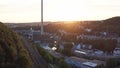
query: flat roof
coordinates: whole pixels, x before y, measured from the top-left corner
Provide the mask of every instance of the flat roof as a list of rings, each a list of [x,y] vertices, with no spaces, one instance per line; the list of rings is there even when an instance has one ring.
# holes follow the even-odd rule
[[[81,64],[92,67],[96,67],[98,65],[96,63],[90,62],[85,62]]]
[[[81,54],[85,54],[86,56],[87,53],[83,51],[77,50],[74,51]]]
[[[71,57],[69,57],[69,59],[80,62],[85,62],[89,61],[89,60],[82,58],[77,57],[73,56]]]

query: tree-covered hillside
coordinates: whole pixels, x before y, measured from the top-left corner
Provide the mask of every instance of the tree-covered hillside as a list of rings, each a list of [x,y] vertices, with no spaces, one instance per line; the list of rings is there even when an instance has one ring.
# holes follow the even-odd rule
[[[120,16],[116,17],[113,17],[108,19],[96,21],[83,21],[83,23],[78,24],[82,27],[84,27],[84,29],[88,29],[88,28],[93,30],[90,32],[86,32],[88,31],[82,30],[81,29],[77,32],[81,33],[79,32],[86,34],[94,34],[99,35],[100,32],[107,32],[109,34],[118,34],[120,37]]]
[[[17,33],[12,30],[0,22],[0,68],[31,68],[30,64],[31,66],[31,60],[29,55],[27,51],[25,50],[20,38],[17,34]]]

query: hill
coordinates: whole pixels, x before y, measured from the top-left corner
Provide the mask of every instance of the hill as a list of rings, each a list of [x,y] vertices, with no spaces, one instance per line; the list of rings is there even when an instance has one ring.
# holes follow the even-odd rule
[[[117,17],[108,18],[110,19],[100,20],[86,21],[77,21],[72,23],[58,22],[54,23],[56,22],[49,22],[48,24],[44,25],[44,31],[46,32],[55,33],[60,31],[58,30],[64,30],[68,32],[75,33],[84,34],[82,33],[87,34],[94,34],[102,32],[113,33],[115,33],[119,35],[120,37],[120,30],[119,32],[120,28],[120,16],[115,16]],[[24,23],[18,24],[14,23],[10,24],[12,23],[6,23],[6,25],[10,27],[15,27],[12,29],[17,30],[29,30],[31,27],[35,30],[39,30],[40,28],[40,27],[39,23],[35,22],[37,23]],[[92,29],[91,33],[89,33],[85,30],[83,29],[88,29],[88,28]],[[33,24],[35,25],[32,25]]]
[[[120,28],[120,17],[118,15],[117,17],[113,17],[105,20],[103,22],[100,26],[103,32],[103,30],[105,30],[110,33],[116,33],[120,35],[120,30],[119,32]]]
[[[116,17],[114,17],[107,19],[99,21],[87,23],[88,24],[84,24],[82,25],[86,28],[88,28],[92,29],[92,33],[91,31],[92,34],[98,32],[96,33],[103,32],[111,33],[114,34],[112,33],[117,34],[120,36],[120,30],[119,32],[120,28],[120,17],[118,16]]]
[[[30,68],[31,62],[31,61],[30,57],[28,53],[24,48],[20,38],[17,34],[17,33],[12,30],[0,22],[0,68]]]
[[[120,25],[120,16],[115,16],[117,17],[114,17],[104,20],[104,23],[111,25]]]

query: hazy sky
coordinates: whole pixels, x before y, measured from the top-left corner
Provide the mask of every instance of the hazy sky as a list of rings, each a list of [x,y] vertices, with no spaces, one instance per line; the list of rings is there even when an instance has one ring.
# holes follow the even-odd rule
[[[60,21],[77,20],[99,20],[104,19],[115,16],[120,16],[120,0],[44,0],[44,20],[47,21]],[[41,16],[40,12],[41,14],[41,0],[0,0],[0,21],[5,22],[25,22],[40,21]]]

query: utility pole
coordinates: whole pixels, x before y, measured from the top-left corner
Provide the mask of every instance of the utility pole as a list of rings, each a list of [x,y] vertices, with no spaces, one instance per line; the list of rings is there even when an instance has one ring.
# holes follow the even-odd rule
[[[41,0],[41,36],[44,32],[43,27],[43,0]]]

